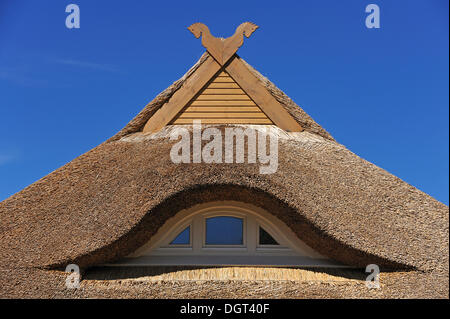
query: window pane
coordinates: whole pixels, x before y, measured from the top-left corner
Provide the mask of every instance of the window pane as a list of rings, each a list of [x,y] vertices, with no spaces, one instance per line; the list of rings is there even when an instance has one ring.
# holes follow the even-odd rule
[[[189,245],[190,243],[190,226],[189,226],[181,232],[170,244],[173,245]]]
[[[214,217],[206,219],[206,245],[243,245],[243,219],[234,217],[221,216],[219,217]]]
[[[259,244],[262,245],[279,245],[277,241],[267,232],[261,227],[259,227]]]

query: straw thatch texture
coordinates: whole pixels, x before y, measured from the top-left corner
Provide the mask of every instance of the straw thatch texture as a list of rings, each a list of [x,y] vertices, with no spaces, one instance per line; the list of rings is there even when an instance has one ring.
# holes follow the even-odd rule
[[[149,239],[164,222],[178,211],[198,203],[216,200],[236,200],[256,204],[272,213],[292,228],[302,240],[322,253],[344,263],[363,266],[373,263],[395,267],[408,266],[423,270],[446,269],[448,265],[448,207],[379,168],[361,159],[342,146],[303,131],[279,144],[279,166],[276,174],[262,175],[258,173],[258,164],[210,164],[188,165],[172,163],[169,154],[172,142],[165,138],[153,139],[148,136],[103,144],[69,163],[0,204],[2,219],[2,248],[0,252],[1,261],[30,266],[47,266],[64,265],[72,261],[88,266],[129,254]]]
[[[203,298],[207,299],[218,298],[326,298],[448,298],[448,277],[441,274],[432,274],[420,272],[405,272],[381,273],[380,278],[381,289],[367,289],[363,281],[357,280],[339,280],[335,281],[307,280],[298,281],[292,280],[200,280],[193,281],[179,280],[150,281],[143,278],[137,278],[133,280],[97,280],[85,279],[81,281],[80,289],[65,289],[65,282],[67,274],[59,271],[47,271],[36,269],[17,269],[13,271],[0,269],[1,297],[16,298],[157,298],[171,299],[186,298]]]
[[[262,267],[240,266],[229,266],[225,267],[217,266],[202,267],[188,266],[169,266],[133,267],[119,267],[94,267],[88,270],[83,276],[83,280],[121,280],[145,282],[178,281],[221,281],[225,280],[242,281],[291,281],[306,282],[335,282],[364,281],[367,275],[362,269],[323,269],[317,268],[311,269],[291,267]]]
[[[174,142],[169,141],[170,127],[154,135],[140,133],[148,118],[183,84],[183,80],[195,71],[197,64],[185,76],[161,94],[121,131],[111,139],[77,158],[11,197],[0,203],[0,283],[11,295],[19,294],[27,277],[46,285],[47,292],[36,292],[35,296],[43,296],[59,289],[49,282],[58,278],[58,274],[34,269],[64,266],[72,262],[86,267],[118,259],[131,253],[151,238],[160,226],[178,211],[199,203],[218,200],[235,200],[251,203],[266,209],[288,225],[302,240],[321,253],[344,263],[359,266],[375,263],[388,268],[418,270],[405,275],[404,283],[397,283],[392,278],[390,287],[383,296],[435,296],[448,288],[448,236],[449,214],[448,207],[380,168],[360,158],[338,143],[281,92],[268,82],[262,82],[299,122],[305,128],[304,132],[291,134],[280,139],[278,172],[271,175],[262,175],[258,173],[259,164],[173,164],[168,154]],[[243,289],[243,284],[270,295],[264,291],[264,285],[239,283],[223,289]],[[361,295],[357,285],[338,293],[349,296]],[[145,288],[156,296],[162,296],[157,285]],[[112,294],[92,288],[86,295]],[[316,287],[318,296],[327,296],[326,288]],[[292,285],[285,284],[283,295],[289,297]],[[138,296],[143,290],[130,291],[125,288],[126,294]],[[189,287],[180,285],[180,293],[189,293]],[[427,289],[418,286],[425,283],[431,285]],[[211,289],[224,285],[211,283]],[[209,58],[206,53],[198,63]],[[6,292],[2,292],[0,297],[7,297]],[[160,289],[168,289],[165,283]]]

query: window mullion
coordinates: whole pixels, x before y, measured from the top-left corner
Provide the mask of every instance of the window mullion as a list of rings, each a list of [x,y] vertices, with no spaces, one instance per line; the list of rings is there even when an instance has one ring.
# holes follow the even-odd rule
[[[199,215],[193,218],[192,225],[192,244],[193,252],[196,253],[200,253],[203,245],[204,229],[202,222],[203,224],[203,216]]]
[[[247,227],[246,238],[248,253],[250,254],[254,254],[256,253],[257,239],[257,225],[256,221],[252,216],[248,215],[246,219],[247,219]]]

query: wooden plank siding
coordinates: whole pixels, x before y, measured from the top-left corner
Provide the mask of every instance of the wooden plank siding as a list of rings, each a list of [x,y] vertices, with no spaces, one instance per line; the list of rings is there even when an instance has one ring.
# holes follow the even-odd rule
[[[143,132],[157,132],[172,121],[173,118],[183,109],[186,104],[190,102],[197,92],[198,92],[205,86],[216,73],[220,71],[221,66],[212,58],[208,57],[204,63],[202,63],[192,76],[188,77],[181,88],[175,92],[169,100],[158,110],[151,116],[143,128]]]
[[[274,124],[261,109],[240,87],[227,72],[221,72],[184,108],[170,123],[176,125],[191,124],[193,120],[200,120],[205,124]]]

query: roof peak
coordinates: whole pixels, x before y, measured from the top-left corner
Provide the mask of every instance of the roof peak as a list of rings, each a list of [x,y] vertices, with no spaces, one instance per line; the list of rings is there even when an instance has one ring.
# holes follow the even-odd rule
[[[202,106],[214,107],[207,109],[215,114],[207,114],[203,112],[193,113],[181,122],[185,124],[194,119],[201,119],[208,123],[215,123],[220,122],[248,124],[269,124],[273,123],[288,132],[298,132],[304,130],[301,126],[262,84],[237,55],[233,53],[233,56],[226,65],[221,65],[213,58],[209,58],[200,65],[193,76],[187,78],[183,85],[148,121],[143,128],[143,132],[156,132],[173,121],[181,111],[193,103],[202,103]],[[248,113],[244,116],[235,112],[244,112],[249,101],[260,108],[259,113],[255,114]],[[223,81],[230,83],[237,84],[239,88],[223,88]],[[227,109],[225,113],[217,108],[228,105],[233,102],[233,110]],[[215,86],[219,81],[222,88],[209,88],[211,81]],[[264,119],[254,117],[263,115]],[[182,124],[176,121],[175,124]]]
[[[251,35],[259,26],[251,22],[245,22],[240,24],[237,28],[233,36],[227,38],[215,37],[211,34],[209,29],[204,23],[197,22],[188,27],[188,30],[192,32],[196,38],[202,37],[202,44],[220,65],[225,65],[228,61],[237,51],[242,46],[244,39],[244,34],[248,39]]]
[[[194,76],[196,72],[204,63],[208,63],[214,60],[206,51],[195,64],[178,80],[158,95],[150,102],[120,131],[108,140],[108,142],[116,141],[126,136],[143,130],[148,121],[152,117],[165,105],[174,98],[176,92],[186,85],[188,79]],[[269,80],[262,75],[244,60],[235,54],[236,59],[241,60],[243,65],[251,72],[260,83],[292,117],[306,131],[323,137],[329,140],[334,141],[333,137],[324,129],[318,124],[300,107],[282,91]]]

